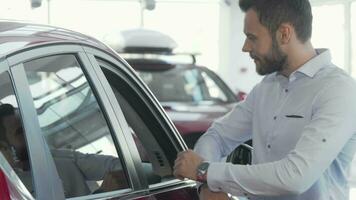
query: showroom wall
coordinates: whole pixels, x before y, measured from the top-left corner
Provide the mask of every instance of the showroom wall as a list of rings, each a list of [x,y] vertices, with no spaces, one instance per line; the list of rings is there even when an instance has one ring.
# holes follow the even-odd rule
[[[315,48],[329,48],[332,54],[333,62],[356,78],[356,49],[356,35],[356,0],[311,0],[313,12],[313,25],[312,42]],[[241,52],[241,47],[245,36],[241,34],[243,19],[243,15],[236,5],[231,6],[230,16],[231,26],[227,26],[225,30],[231,29],[229,37],[230,39],[230,52],[234,55],[228,54],[227,58],[230,62],[227,64],[222,65],[222,75],[235,87],[240,87],[247,90],[251,89],[253,84],[259,81],[261,78],[254,73],[253,64]],[[235,81],[234,80],[238,80],[242,81],[242,84]],[[224,55],[220,55],[221,60]],[[237,74],[236,79],[233,77]]]
[[[240,89],[247,92],[262,78],[255,73],[254,65],[247,54],[240,52],[245,38],[242,32],[244,14],[238,9],[237,0],[157,0],[155,10],[142,10],[140,0],[42,0],[42,7],[31,9],[29,0],[3,0],[0,9],[0,18],[32,21],[38,23],[46,23],[71,29],[86,33],[102,40],[109,33],[116,32],[127,29],[143,27],[160,31],[166,33],[175,39],[179,45],[177,51],[182,52],[198,52],[202,54],[198,58],[198,64],[204,65],[216,71],[234,89]],[[312,41],[315,47],[331,48],[334,63],[356,77],[356,51],[351,51],[356,48],[356,40],[351,36],[356,35],[356,9],[356,0],[312,0],[314,16],[313,33]]]

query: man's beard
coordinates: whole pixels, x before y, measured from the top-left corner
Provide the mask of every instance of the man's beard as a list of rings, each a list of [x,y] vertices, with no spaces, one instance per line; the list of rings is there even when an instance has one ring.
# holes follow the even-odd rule
[[[271,50],[269,54],[260,58],[255,55],[252,52],[250,55],[256,62],[256,72],[260,75],[265,75],[270,74],[274,72],[283,70],[286,67],[287,55],[285,54],[281,51],[275,38],[272,38],[272,45]]]

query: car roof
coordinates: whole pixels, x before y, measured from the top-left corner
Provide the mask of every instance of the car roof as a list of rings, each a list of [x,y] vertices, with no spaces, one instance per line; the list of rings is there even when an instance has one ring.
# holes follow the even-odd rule
[[[207,68],[205,67],[193,64],[184,63],[180,63],[168,62],[163,60],[155,59],[125,59],[130,65],[130,66],[136,70],[149,71],[157,71],[166,70],[174,68],[183,68],[181,69],[187,68],[185,69],[194,68]]]
[[[51,44],[62,43],[72,43],[89,45],[109,52],[115,55],[114,51],[98,40],[92,37],[70,30],[52,26],[47,25],[33,24],[24,22],[6,21],[0,21],[0,57],[3,57],[13,53],[19,51],[36,46]]]

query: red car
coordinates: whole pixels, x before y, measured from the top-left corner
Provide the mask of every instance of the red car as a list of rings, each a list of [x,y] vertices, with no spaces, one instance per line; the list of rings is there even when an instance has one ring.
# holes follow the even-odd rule
[[[144,29],[137,29],[135,30],[124,31],[121,35],[124,45],[112,45],[118,52],[122,52],[123,57],[138,73],[141,78],[148,86],[166,111],[180,133],[183,137],[189,148],[193,148],[196,141],[208,128],[214,120],[222,116],[231,110],[234,105],[244,98],[245,93],[241,92],[235,94],[217,74],[205,67],[196,65],[196,55],[192,54],[176,54],[172,53],[177,44],[168,36],[158,32]]]
[[[173,122],[185,141],[189,148],[193,148],[196,141],[210,126],[213,121],[218,118],[229,112],[232,108],[239,100],[227,85],[212,71],[205,67],[199,66],[192,64],[183,64],[169,63],[159,60],[133,59],[126,59],[127,62],[137,71],[139,75],[148,86],[161,104]]]
[[[0,28],[0,196],[0,200],[19,199],[60,200],[69,198],[80,199],[129,199],[152,200],[191,200],[198,199],[194,181],[174,179],[172,170],[177,153],[186,149],[186,145],[158,102],[132,68],[119,55],[97,40],[85,35],[61,28],[41,25],[0,21]]]

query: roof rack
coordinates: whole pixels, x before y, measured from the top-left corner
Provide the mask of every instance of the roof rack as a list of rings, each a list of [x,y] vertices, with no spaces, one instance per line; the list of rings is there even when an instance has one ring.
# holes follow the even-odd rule
[[[131,51],[119,52],[121,56],[125,59],[137,59],[156,60],[160,60],[165,61],[169,63],[185,63],[188,61],[183,62],[180,60],[185,60],[179,56],[189,57],[191,60],[187,63],[195,65],[196,63],[196,56],[200,55],[200,53],[187,53],[183,52],[175,53],[171,52],[153,51],[144,51],[138,50],[140,51]]]

